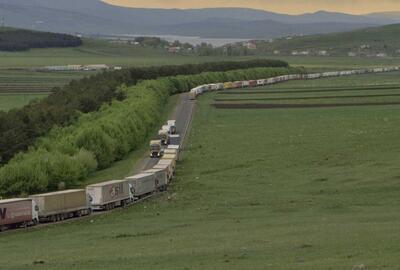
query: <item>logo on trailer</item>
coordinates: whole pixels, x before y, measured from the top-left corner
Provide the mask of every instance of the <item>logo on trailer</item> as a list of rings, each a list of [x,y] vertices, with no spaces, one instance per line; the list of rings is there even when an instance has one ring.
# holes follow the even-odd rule
[[[113,198],[119,196],[122,192],[123,194],[123,185],[121,184],[113,186],[112,186],[109,191],[110,196]]]
[[[6,219],[7,208],[0,208],[0,219]]]

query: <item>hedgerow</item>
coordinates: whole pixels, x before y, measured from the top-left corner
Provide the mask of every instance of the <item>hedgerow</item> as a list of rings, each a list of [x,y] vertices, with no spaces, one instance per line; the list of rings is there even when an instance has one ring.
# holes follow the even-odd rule
[[[160,119],[163,107],[170,95],[185,92],[193,87],[201,84],[228,81],[257,79],[298,72],[299,70],[291,68],[255,68],[243,70],[237,70],[225,72],[209,72],[196,75],[169,77],[145,81],[131,87],[121,86],[120,90],[126,94],[127,98],[122,101],[115,100],[108,104],[103,105],[99,111],[81,115],[77,122],[70,126],[63,128],[54,128],[47,136],[40,139],[28,152],[18,154],[6,165],[0,168],[0,195],[9,195],[28,194],[47,191],[56,189],[60,184],[67,187],[78,184],[85,179],[88,175],[96,170],[106,168],[111,165],[114,161],[122,159],[125,155],[141,146]]]

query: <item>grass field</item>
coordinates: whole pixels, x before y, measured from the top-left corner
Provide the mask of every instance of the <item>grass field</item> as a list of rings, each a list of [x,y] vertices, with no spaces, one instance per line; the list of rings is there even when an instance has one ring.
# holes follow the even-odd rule
[[[188,145],[178,166],[177,176],[167,194],[130,208],[76,222],[2,235],[0,239],[0,259],[2,267],[8,270],[25,269],[196,269],[273,269],[336,270],[349,269],[362,264],[368,269],[399,269],[399,254],[400,203],[399,198],[400,186],[399,149],[400,115],[398,106],[382,106],[335,108],[256,110],[219,110],[212,106],[216,97],[225,96],[214,93],[200,97]],[[293,82],[274,86],[283,89],[315,89],[319,83],[321,89],[343,88],[358,84],[360,88],[378,84],[395,83],[388,74]],[[121,176],[119,169],[111,169],[100,177]]]
[[[30,101],[40,99],[45,97],[48,95],[45,93],[21,93],[17,94],[0,94],[0,111],[7,111],[14,108],[22,107],[30,102]]]

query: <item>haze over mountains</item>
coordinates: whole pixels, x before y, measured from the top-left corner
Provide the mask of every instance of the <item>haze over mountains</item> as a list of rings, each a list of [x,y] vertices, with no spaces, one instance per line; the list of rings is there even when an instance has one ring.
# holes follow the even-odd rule
[[[5,25],[9,26],[47,31],[69,33],[102,34],[114,34],[178,35],[225,38],[270,38],[291,35],[325,33],[344,31],[373,26],[400,22],[400,16],[384,13],[361,16],[327,12],[322,11],[316,13],[297,15],[287,15],[252,9],[234,8],[194,9],[187,10],[169,9],[142,9],[113,6],[97,0],[0,0],[0,17],[4,17]]]

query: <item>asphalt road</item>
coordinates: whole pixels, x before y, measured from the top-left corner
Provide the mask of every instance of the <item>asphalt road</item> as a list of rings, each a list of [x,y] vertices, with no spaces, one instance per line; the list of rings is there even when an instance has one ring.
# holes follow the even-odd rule
[[[170,117],[169,120],[176,120],[177,135],[179,133],[179,137],[175,138],[171,138],[170,144],[175,145],[180,145],[181,150],[184,145],[185,139],[189,129],[193,113],[195,106],[195,101],[189,99],[188,93],[184,93],[180,95],[178,103]],[[134,171],[135,174],[139,173],[145,170],[151,169],[153,167],[158,163],[159,159],[157,158],[150,158],[148,152],[144,158],[139,161]]]

